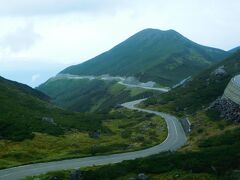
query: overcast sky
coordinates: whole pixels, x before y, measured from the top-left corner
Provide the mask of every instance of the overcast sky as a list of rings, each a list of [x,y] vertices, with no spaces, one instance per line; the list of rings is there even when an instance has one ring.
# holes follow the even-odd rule
[[[0,75],[15,80],[35,86],[57,73],[65,67],[69,65],[80,63],[101,53],[111,48],[135,33],[146,28],[155,28],[163,30],[174,29],[188,38],[198,43],[227,50],[240,45],[240,0],[234,0],[143,0],[123,0],[119,1],[111,0],[11,0],[0,0]]]

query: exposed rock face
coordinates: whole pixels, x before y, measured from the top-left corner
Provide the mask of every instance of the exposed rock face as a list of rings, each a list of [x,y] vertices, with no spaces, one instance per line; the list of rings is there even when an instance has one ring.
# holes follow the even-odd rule
[[[122,81],[124,84],[135,85],[137,85],[145,87],[151,87],[151,88],[155,87],[156,83],[152,81],[149,81],[144,83],[139,81],[137,78],[133,77],[127,77],[126,79]]]
[[[49,179],[51,180],[59,180],[59,178],[55,176],[54,176]]]
[[[141,174],[138,174],[137,180],[148,180],[148,177],[143,173],[139,173]]]
[[[224,66],[221,66],[216,69],[215,70],[213,73],[215,76],[222,76],[226,74],[226,71]]]
[[[123,83],[130,84],[135,84],[135,85],[139,84],[139,81],[134,77],[127,77],[123,82]]]
[[[55,125],[57,124],[55,123],[53,118],[49,117],[42,117],[42,121],[45,122]]]
[[[210,108],[215,110],[219,112],[221,117],[226,118],[224,119],[228,120],[240,123],[240,105],[237,104],[229,99],[223,98],[218,98],[210,107]]]

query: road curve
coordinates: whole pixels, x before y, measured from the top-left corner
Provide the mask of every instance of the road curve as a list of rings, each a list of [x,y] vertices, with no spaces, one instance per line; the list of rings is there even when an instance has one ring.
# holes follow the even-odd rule
[[[152,87],[148,87],[140,85],[128,84],[121,81],[118,82],[118,83],[125,86],[135,88],[133,87],[138,88],[140,88],[149,90],[153,90],[163,92],[167,92],[171,89],[166,87],[164,88],[165,87],[162,88]]]
[[[144,99],[138,100],[122,104],[123,107],[130,109],[153,114],[160,116],[164,118],[167,124],[168,130],[168,135],[164,142],[160,144],[150,148],[142,150],[117,154],[97,156],[65,160],[57,161],[42,163],[32,164],[0,170],[0,180],[17,180],[27,176],[31,176],[46,173],[50,171],[54,171],[68,169],[75,169],[83,167],[91,166],[96,165],[102,165],[121,162],[125,160],[132,160],[138,158],[145,157],[162,152],[167,151],[173,151],[183,146],[186,142],[186,136],[181,125],[177,119],[177,118],[168,114],[163,113],[150,110],[143,109],[135,107],[138,104],[145,100]]]

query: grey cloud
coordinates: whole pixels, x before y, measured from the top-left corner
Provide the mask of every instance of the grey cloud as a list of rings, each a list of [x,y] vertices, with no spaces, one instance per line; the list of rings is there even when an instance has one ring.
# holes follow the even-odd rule
[[[74,12],[87,12],[96,13],[101,12],[105,13],[114,11],[118,9],[118,8],[125,7],[129,6],[132,2],[128,0],[115,1],[113,0],[20,0],[9,0],[7,1],[0,1],[0,16],[24,16],[45,15],[56,14]]]
[[[8,49],[13,52],[18,52],[29,49],[30,48],[42,37],[34,31],[33,26],[32,24],[27,24],[25,27],[21,28],[18,29],[14,32],[9,33],[0,39],[0,47],[5,48],[3,49]]]

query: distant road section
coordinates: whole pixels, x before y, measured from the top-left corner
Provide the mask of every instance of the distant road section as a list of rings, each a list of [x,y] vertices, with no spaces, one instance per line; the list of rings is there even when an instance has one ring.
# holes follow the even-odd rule
[[[153,114],[160,116],[164,118],[167,124],[168,130],[168,135],[164,142],[160,144],[150,148],[142,150],[131,152],[117,154],[97,156],[89,157],[74,159],[65,160],[50,162],[33,164],[16,167],[2,170],[0,170],[0,180],[17,180],[27,176],[31,176],[46,173],[50,171],[55,171],[67,169],[77,169],[82,167],[86,167],[96,165],[102,165],[123,162],[121,161],[128,160],[132,160],[138,158],[145,157],[156,154],[166,151],[173,151],[183,146],[186,142],[186,136],[184,131],[180,123],[177,118],[173,116],[168,114],[155,111],[138,108],[135,106],[140,103],[146,99],[138,100],[122,104],[123,107],[130,109]]]
[[[171,88],[167,87],[158,87],[148,86],[147,83],[143,83],[139,81],[133,77],[131,78],[136,80],[134,82],[128,81],[125,80],[130,78],[115,76],[104,75],[100,76],[82,76],[67,74],[58,74],[58,75],[49,79],[48,81],[53,81],[61,79],[76,79],[74,80],[83,79],[93,80],[95,79],[107,81],[116,81],[120,84],[125,86],[135,88],[139,88],[158,91],[165,92],[167,92],[171,90]],[[154,84],[156,83],[154,82],[153,82]]]
[[[142,86],[140,85],[129,84],[119,81],[121,82],[117,82],[120,84],[128,87],[132,87],[145,89],[158,91],[163,92],[167,92],[171,89],[169,88],[165,88],[151,87]]]

